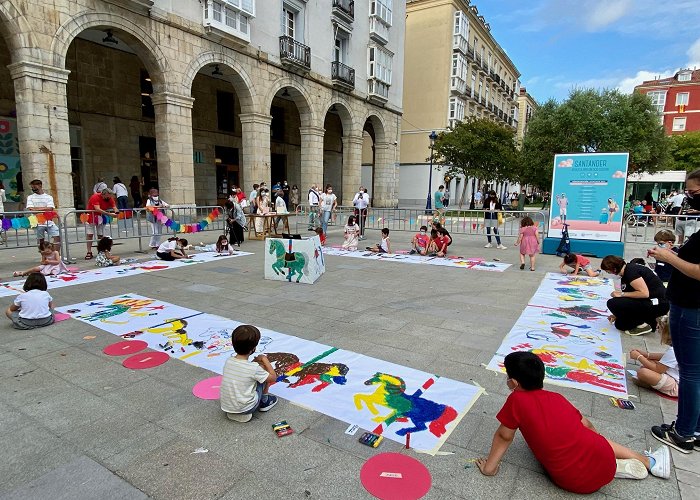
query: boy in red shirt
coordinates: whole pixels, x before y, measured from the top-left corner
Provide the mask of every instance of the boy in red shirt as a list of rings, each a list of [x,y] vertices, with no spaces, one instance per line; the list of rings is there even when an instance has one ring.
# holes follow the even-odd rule
[[[599,276],[600,271],[595,269],[594,271],[589,259],[579,254],[570,253],[565,255],[561,264],[560,265],[560,271],[565,274],[569,274],[578,275],[581,271],[590,277]],[[575,270],[570,273],[564,269],[567,267],[572,268]]]
[[[596,491],[616,478],[642,479],[648,475],[647,470],[656,476],[666,479],[670,478],[670,451],[665,445],[651,453],[645,451],[643,455],[635,452],[598,434],[591,422],[585,417],[561,394],[543,390],[545,366],[538,356],[530,352],[513,352],[505,357],[504,363],[508,378],[507,385],[512,392],[496,417],[502,423],[494,435],[489,457],[477,459],[476,463],[483,475],[492,476],[498,472],[500,461],[513,440],[516,430],[520,429],[526,442],[553,482],[563,489],[574,493],[588,494]]]
[[[428,245],[430,241],[430,238],[427,234],[427,226],[420,226],[420,232],[415,234],[412,240],[412,249],[409,254],[415,254],[417,253],[424,256],[427,254]]]
[[[440,230],[433,229],[431,232],[431,240],[428,247],[428,251],[430,256],[444,257],[447,253],[447,247],[450,242],[449,238],[443,234]]]

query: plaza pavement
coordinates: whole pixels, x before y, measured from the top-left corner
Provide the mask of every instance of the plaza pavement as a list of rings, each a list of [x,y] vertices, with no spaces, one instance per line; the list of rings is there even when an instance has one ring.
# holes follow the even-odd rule
[[[359,470],[366,459],[379,452],[394,451],[416,457],[428,467],[434,480],[427,499],[486,498],[563,498],[574,497],[552,485],[518,433],[496,477],[485,477],[467,460],[487,454],[497,423],[495,416],[508,394],[504,376],[483,369],[533,294],[545,272],[558,269],[559,258],[539,255],[537,272],[520,271],[516,265],[501,273],[327,257],[327,272],[314,286],[262,280],[263,242],[246,242],[242,248],[256,255],[108,281],[62,288],[53,294],[57,306],[131,292],[239,320],[484,387],[488,394],[481,396],[441,449],[454,454],[433,457],[404,450],[396,443],[385,440],[377,451],[357,443],[357,437],[343,434],[347,424],[282,400],[270,413],[256,415],[249,424],[228,422],[215,402],[192,397],[191,386],[212,373],[172,359],[153,370],[133,371],[121,367],[121,358],[110,358],[100,351],[117,337],[80,322],[67,320],[47,328],[26,332],[13,330],[7,320],[0,323],[0,499],[37,499],[228,498],[371,499],[359,482]],[[663,421],[662,406],[671,421],[675,405],[629,383],[636,411],[614,409],[605,396],[547,385],[548,389],[564,393],[603,434],[637,451],[658,447],[648,428]],[[662,498],[666,500],[700,498],[700,453],[684,456],[674,453],[676,464],[671,479],[616,480],[588,498]],[[452,252],[465,256],[498,258],[517,265],[517,252],[511,237],[504,240],[508,250],[484,249],[485,237],[456,237]],[[36,262],[36,250],[0,250],[1,279]],[[624,349],[657,347],[658,338],[623,338]],[[285,418],[296,432],[279,440],[270,425]],[[117,254],[146,258],[132,252],[137,246],[132,242],[114,247]],[[393,246],[407,248],[411,234],[393,232]],[[338,230],[329,235],[330,244],[342,241]],[[377,231],[368,233],[370,243],[379,237]],[[12,298],[2,298],[0,306],[7,307]],[[93,265],[78,260],[80,268]],[[202,447],[209,452],[192,453]]]

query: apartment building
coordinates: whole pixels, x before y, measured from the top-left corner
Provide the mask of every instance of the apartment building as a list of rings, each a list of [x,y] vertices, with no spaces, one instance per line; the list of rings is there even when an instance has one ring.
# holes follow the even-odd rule
[[[177,0],[29,0],[0,2],[0,125],[3,134],[5,161],[0,173],[10,199],[17,201],[17,172],[26,186],[31,179],[40,178],[62,208],[83,207],[97,178],[118,176],[127,183],[132,176],[143,177],[146,187],[157,186],[170,204],[217,204],[225,200],[232,185],[242,185],[247,193],[254,182],[286,180],[305,194],[309,185],[330,183],[347,203],[360,184],[363,143],[372,145],[370,172],[376,203],[395,206],[395,156],[403,94],[402,83],[405,3],[397,0]]]
[[[522,146],[523,139],[527,131],[529,121],[537,107],[537,103],[533,97],[528,93],[525,87],[520,87],[517,101],[518,105],[518,113],[516,137],[518,146]]]
[[[427,196],[429,169],[429,135],[433,130],[440,132],[469,117],[487,118],[517,130],[518,122],[519,71],[492,34],[490,25],[470,0],[408,0],[406,8],[406,28],[403,115],[401,131],[399,203],[406,206],[424,204]],[[463,190],[460,186],[465,180],[458,177],[449,184],[453,199]],[[434,168],[433,173],[433,185],[443,183],[444,173]]]
[[[646,81],[635,87],[635,91],[643,93],[650,97],[653,104],[660,114],[662,123],[668,135],[700,130],[700,70],[686,68],[680,70],[671,77]]]

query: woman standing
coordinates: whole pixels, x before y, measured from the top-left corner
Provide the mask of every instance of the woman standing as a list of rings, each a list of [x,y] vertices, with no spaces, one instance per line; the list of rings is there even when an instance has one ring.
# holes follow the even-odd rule
[[[324,192],[321,196],[321,216],[322,214],[321,223],[322,229],[324,234],[327,234],[328,223],[330,219],[332,214],[335,210],[337,206],[337,198],[335,194],[333,194],[333,189],[331,184],[327,184]]]
[[[158,221],[157,217],[147,209],[146,214],[147,221],[151,223],[152,235],[149,244],[150,248],[155,249],[159,248],[162,231],[162,223]],[[166,208],[170,206],[163,200],[159,198],[159,191],[153,187],[149,192],[145,207],[151,207]]]
[[[143,184],[138,178],[138,177],[134,175],[132,177],[129,185],[132,197],[134,201],[134,208],[138,208],[141,207],[142,203],[141,188]]]
[[[2,221],[4,212],[4,203],[6,200],[6,195],[4,185],[2,181],[0,181],[0,221]],[[0,224],[0,244],[5,244],[7,241],[7,234]]]
[[[293,212],[295,212],[297,207],[299,203],[299,190],[297,185],[296,184],[292,186],[291,191],[291,207]]]
[[[621,258],[610,254],[601,261],[601,270],[621,277],[621,291],[612,291],[612,298],[608,300],[607,306],[612,315],[611,320],[616,328],[630,335],[637,336],[653,332],[656,327],[656,320],[667,313],[670,305],[666,299],[666,289],[660,278],[646,266],[626,262]]]
[[[670,425],[664,424],[652,427],[651,432],[655,438],[684,453],[692,453],[693,449],[700,449],[700,233],[694,233],[676,254],[670,249],[656,246],[648,251],[649,256],[674,267],[667,291],[667,296],[670,303],[669,323],[672,341],[680,372],[677,420]],[[700,169],[687,175],[685,193],[690,207],[694,210],[700,210]]]
[[[229,235],[229,241],[231,244],[236,243],[239,247],[244,240],[244,228],[246,225],[246,218],[241,206],[236,199],[233,201],[229,200],[224,204],[227,211],[227,231]]]
[[[485,225],[487,232],[487,243],[484,248],[491,248],[492,246],[491,230],[493,229],[497,244],[497,249],[507,249],[501,242],[498,227],[499,226],[498,219],[498,213],[503,210],[502,204],[499,202],[495,191],[491,190],[484,201],[483,209],[485,210]]]
[[[256,200],[257,212],[258,215],[266,215],[269,211],[269,191],[265,188],[261,186],[258,192],[258,195]],[[264,225],[265,217],[255,217],[255,228],[256,234],[264,232]]]

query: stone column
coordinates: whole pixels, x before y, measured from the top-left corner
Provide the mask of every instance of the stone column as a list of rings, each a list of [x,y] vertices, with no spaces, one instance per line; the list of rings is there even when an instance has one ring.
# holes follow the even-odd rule
[[[54,202],[62,215],[74,208],[73,185],[71,173],[70,140],[67,107],[67,94],[66,87],[69,71],[65,69],[33,62],[19,62],[8,65],[13,82],[14,80],[19,150],[23,182],[26,193],[31,194],[29,184],[32,179],[42,179],[44,189],[54,197]]]
[[[195,98],[166,92],[151,95],[155,111],[155,127],[159,190],[162,198],[171,205],[195,205],[195,193],[192,124],[192,109]]]
[[[363,137],[361,136],[343,136],[342,140],[343,142],[342,188],[343,196],[342,205],[347,206],[352,206],[353,199],[361,183],[362,155]]]
[[[252,185],[264,181],[271,187],[270,133],[270,127],[272,119],[271,115],[260,113],[246,113],[239,115],[242,126],[242,175],[240,181],[241,186],[247,195],[252,189]]]
[[[398,170],[395,166],[396,150],[396,145],[389,143],[375,143],[374,148],[374,183],[373,206],[378,207],[396,207],[398,204]]]
[[[321,127],[311,127],[300,127],[301,143],[301,186],[299,186],[301,193],[306,193],[312,184],[317,184],[321,193],[324,189],[323,168],[323,153],[325,129]],[[303,196],[301,200],[303,202]]]

